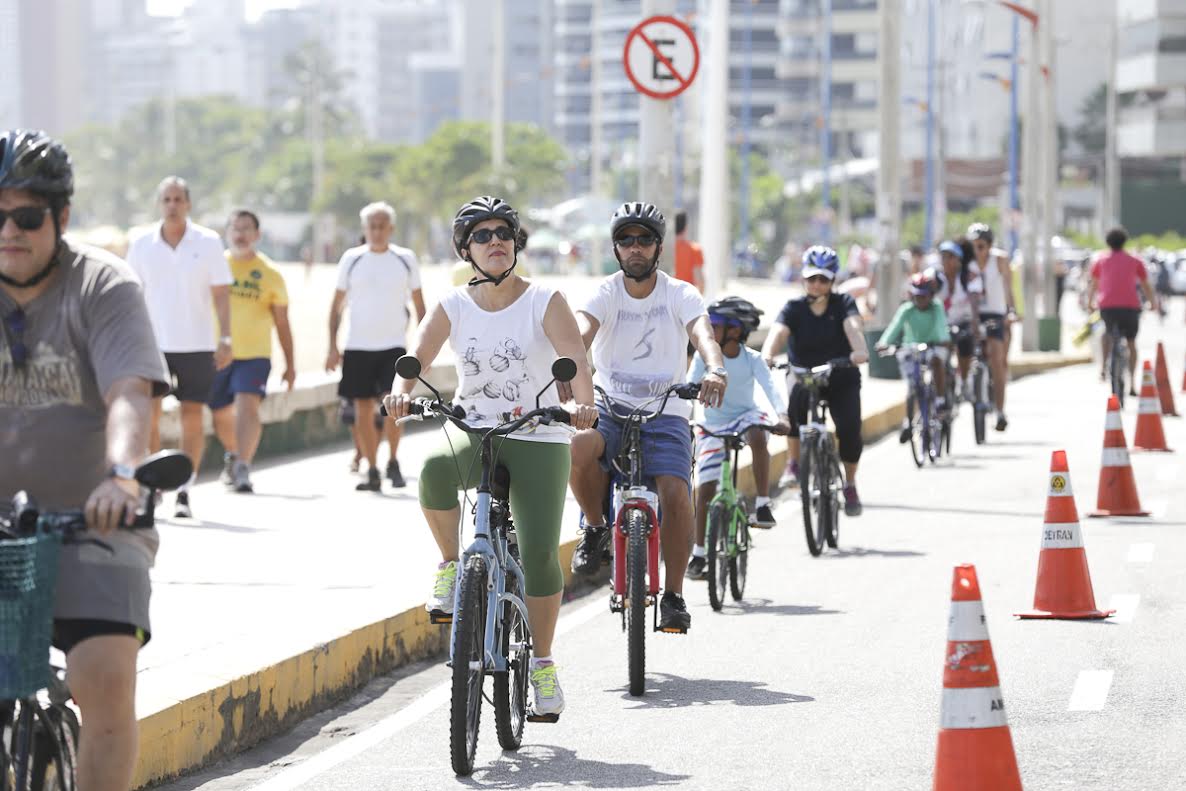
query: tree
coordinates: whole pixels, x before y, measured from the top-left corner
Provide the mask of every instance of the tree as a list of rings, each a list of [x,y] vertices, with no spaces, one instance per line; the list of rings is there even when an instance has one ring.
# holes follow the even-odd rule
[[[1107,89],[1106,83],[1101,83],[1097,88],[1084,98],[1079,107],[1079,121],[1073,130],[1072,137],[1085,153],[1090,154],[1102,155],[1105,151],[1107,135],[1106,119]]]

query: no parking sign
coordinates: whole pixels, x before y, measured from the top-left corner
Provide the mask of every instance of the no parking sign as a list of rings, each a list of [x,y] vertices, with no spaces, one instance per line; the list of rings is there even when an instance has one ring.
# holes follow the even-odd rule
[[[654,99],[664,100],[674,98],[690,86],[698,72],[700,57],[699,49],[692,29],[683,21],[671,16],[654,16],[643,21],[630,31],[625,42],[623,60],[627,76],[639,92]]]

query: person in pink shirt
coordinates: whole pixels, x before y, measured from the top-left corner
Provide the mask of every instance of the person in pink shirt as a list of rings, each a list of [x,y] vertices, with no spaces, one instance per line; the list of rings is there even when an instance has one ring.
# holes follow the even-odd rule
[[[1111,349],[1113,327],[1117,328],[1127,341],[1131,395],[1137,396],[1135,374],[1137,360],[1135,340],[1139,327],[1142,304],[1139,291],[1143,291],[1151,310],[1157,311],[1157,297],[1150,282],[1144,263],[1138,258],[1123,251],[1128,239],[1126,230],[1117,226],[1108,232],[1105,239],[1110,251],[1098,255],[1092,266],[1090,282],[1086,298],[1088,310],[1094,310],[1098,306],[1107,330],[1102,337],[1101,380],[1106,379],[1106,365]]]

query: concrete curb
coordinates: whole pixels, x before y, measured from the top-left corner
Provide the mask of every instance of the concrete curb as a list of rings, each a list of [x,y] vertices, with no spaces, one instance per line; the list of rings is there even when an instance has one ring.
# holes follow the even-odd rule
[[[351,631],[297,655],[234,680],[140,720],[140,758],[132,787],[139,788],[181,775],[247,749],[291,727],[313,713],[340,701],[371,679],[406,664],[446,652],[449,630],[430,624],[422,607],[416,607]],[[899,402],[865,416],[861,428],[866,441],[872,441],[897,428],[904,416],[904,403]],[[1065,356],[1054,354],[1011,364],[1011,379],[1089,362],[1090,355]],[[561,544],[560,552],[567,594],[572,596],[574,584],[569,568],[576,539]],[[752,468],[745,462],[738,473],[742,491],[753,492]],[[772,473],[782,468],[786,450],[772,454]],[[609,579],[606,572],[593,585]],[[578,579],[576,588],[591,584]]]

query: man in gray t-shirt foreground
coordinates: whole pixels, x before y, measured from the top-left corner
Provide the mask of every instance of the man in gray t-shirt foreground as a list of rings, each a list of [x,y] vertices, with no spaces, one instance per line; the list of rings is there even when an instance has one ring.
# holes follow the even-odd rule
[[[61,145],[41,133],[0,131],[0,501],[7,502],[20,490],[27,491],[43,510],[86,509],[88,526],[108,547],[78,543],[62,547],[55,601],[54,643],[66,653],[69,686],[83,716],[77,766],[78,786],[89,791],[126,790],[130,785],[138,748],[134,702],[137,653],[149,636],[149,572],[159,540],[155,530],[115,530],[121,522],[129,524],[138,502],[139,487],[130,475],[146,453],[153,394],[164,393],[167,373],[148,316],[140,284],[124,262],[93,250],[76,248],[61,239],[69,220],[73,183],[70,159]]]

